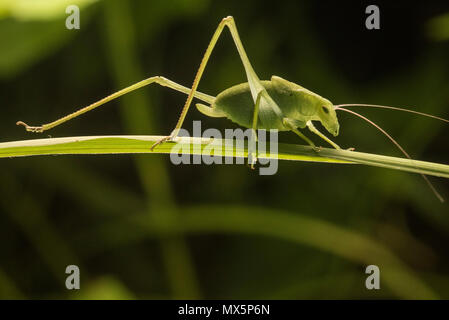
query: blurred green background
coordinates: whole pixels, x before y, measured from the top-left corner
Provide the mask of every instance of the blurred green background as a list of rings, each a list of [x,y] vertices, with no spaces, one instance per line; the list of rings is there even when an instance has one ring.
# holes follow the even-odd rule
[[[172,165],[167,155],[121,156],[67,156],[2,159],[0,174],[0,298],[122,299],[135,298],[283,299],[386,298],[449,298],[449,206],[438,202],[420,176],[364,166],[281,161],[276,176],[260,176],[243,165]],[[206,0],[136,1],[54,1],[1,0],[0,5],[0,52],[1,142],[37,138],[14,125],[18,119],[34,124],[46,123],[146,77],[161,75],[189,87],[211,36],[222,17],[233,15],[250,59],[260,78],[268,79],[274,74],[295,82],[337,103],[372,103],[406,107],[449,118],[449,5],[443,1],[398,2],[377,1],[381,11],[381,30],[369,31],[365,28],[366,3],[358,1],[210,1]],[[138,134],[167,135],[172,130],[186,97],[161,87],[149,86],[49,132],[54,137],[89,135]],[[390,111],[356,109],[387,129],[415,159],[449,163],[448,125],[433,120]],[[213,96],[232,85],[247,81],[229,32],[225,31],[213,54],[198,89]],[[335,142],[361,151],[402,156],[388,140],[373,128],[350,115],[340,114],[341,131]],[[235,128],[229,120],[206,118],[193,107],[187,116],[185,128],[190,129],[193,120],[201,120],[203,127]],[[65,7],[77,3],[81,9],[81,30],[65,29]],[[81,290],[70,291],[65,288],[66,265],[77,264],[81,271]],[[365,267],[371,264],[380,266],[381,290],[365,289]],[[431,178],[442,195],[449,199],[449,181]],[[301,143],[293,133],[281,133],[281,142]]]

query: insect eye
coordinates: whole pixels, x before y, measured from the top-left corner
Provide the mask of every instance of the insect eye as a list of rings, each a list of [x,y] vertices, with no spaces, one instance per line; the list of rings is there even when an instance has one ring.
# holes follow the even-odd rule
[[[329,113],[329,109],[327,107],[323,106],[322,109],[324,112],[324,113],[328,114]]]

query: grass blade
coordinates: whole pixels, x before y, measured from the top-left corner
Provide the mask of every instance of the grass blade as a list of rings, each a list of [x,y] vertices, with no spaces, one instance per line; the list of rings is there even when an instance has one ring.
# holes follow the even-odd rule
[[[242,148],[229,140],[221,139],[208,139],[183,137],[177,138],[175,142],[170,142],[157,146],[152,152],[149,146],[162,137],[158,136],[128,136],[89,136],[58,138],[39,139],[0,143],[0,158],[5,158],[42,155],[87,154],[130,154],[157,153],[168,154],[176,144],[181,149],[180,154],[201,154],[206,147],[220,146],[210,154],[218,156],[247,156],[246,146]],[[278,159],[285,160],[305,161],[346,164],[355,163],[435,176],[449,178],[449,165],[389,156],[344,150],[321,148],[319,152],[308,146],[280,143],[278,147]],[[276,155],[264,154],[259,154],[259,158],[274,158]],[[266,150],[270,150],[268,145]]]

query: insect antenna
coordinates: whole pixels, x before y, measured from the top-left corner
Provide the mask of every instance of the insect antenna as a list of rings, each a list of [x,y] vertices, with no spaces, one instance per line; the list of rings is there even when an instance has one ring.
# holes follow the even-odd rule
[[[390,135],[383,129],[378,125],[364,116],[351,110],[344,108],[340,107],[343,106],[347,106],[345,105],[337,105],[336,107],[335,105],[335,110],[339,110],[350,113],[364,120],[369,123],[376,128],[381,132],[400,150],[408,159],[413,160],[410,156],[398,142]],[[420,174],[426,182],[437,198],[442,202],[444,202],[444,198],[440,195],[436,189],[425,174]],[[446,120],[441,118],[435,117],[441,120],[449,122],[449,121]]]
[[[353,106],[358,107],[367,107],[376,108],[387,109],[406,112],[415,114],[435,119],[449,123],[449,120],[440,117],[425,113],[407,109],[403,108],[388,106],[379,105],[367,104],[341,104],[335,106],[336,108],[343,107],[349,107]]]

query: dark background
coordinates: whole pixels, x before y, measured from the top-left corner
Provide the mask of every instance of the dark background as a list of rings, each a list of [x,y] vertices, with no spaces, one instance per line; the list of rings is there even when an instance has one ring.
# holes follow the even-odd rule
[[[0,174],[0,298],[210,298],[296,299],[305,298],[449,298],[449,205],[439,203],[420,175],[362,166],[282,161],[276,176],[260,176],[243,165],[172,165],[168,156],[159,155],[121,156],[60,156],[2,159]],[[14,125],[18,119],[34,124],[47,123],[137,81],[158,74],[189,87],[211,36],[222,17],[233,15],[249,57],[260,78],[269,79],[273,73],[303,86],[337,103],[370,103],[400,106],[449,118],[449,6],[446,1],[373,1],[218,1],[196,0],[156,1],[77,1],[82,6],[80,30],[66,30],[64,23],[67,1],[54,1],[54,6],[41,11],[0,2],[0,52],[1,142],[37,138]],[[149,86],[48,132],[52,137],[123,134],[168,135],[175,124],[186,96],[157,86]],[[448,125],[437,121],[394,111],[356,109],[388,130],[415,159],[449,163]],[[229,32],[225,31],[213,54],[198,89],[213,96],[234,84],[247,81]],[[359,151],[401,156],[394,146],[374,128],[349,115],[339,114],[341,130],[335,141],[344,147],[354,147]],[[203,127],[235,128],[229,120],[207,118],[191,107],[184,126],[190,130],[192,120],[201,120]],[[74,263],[81,269],[81,291],[70,291],[65,288],[65,267]],[[371,263],[380,267],[381,291],[365,289],[365,267]],[[378,4],[381,15],[381,30],[366,30],[365,25],[367,4]],[[448,180],[430,178],[442,195],[449,199]],[[280,133],[281,142],[302,143],[293,133]],[[307,133],[317,144],[322,142]]]

